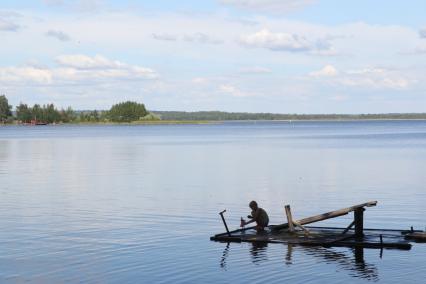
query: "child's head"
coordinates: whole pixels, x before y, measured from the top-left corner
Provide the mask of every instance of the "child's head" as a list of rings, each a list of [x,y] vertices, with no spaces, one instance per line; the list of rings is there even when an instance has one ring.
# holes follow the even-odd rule
[[[252,201],[249,203],[249,207],[253,210],[255,210],[259,207],[258,206],[256,201]]]

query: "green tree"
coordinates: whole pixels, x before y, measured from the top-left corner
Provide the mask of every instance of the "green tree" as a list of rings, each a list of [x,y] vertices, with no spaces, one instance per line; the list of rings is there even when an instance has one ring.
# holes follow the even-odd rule
[[[32,117],[32,119],[39,121],[44,121],[44,115],[43,110],[40,106],[39,104],[34,104],[34,106],[32,108],[32,113],[31,111]]]
[[[60,113],[58,112],[53,104],[49,104],[44,106],[43,107],[43,111],[44,121],[48,123],[60,122]]]
[[[20,103],[16,108],[16,114],[17,120],[22,121],[20,122],[28,123],[31,121],[32,117],[32,112],[31,108],[28,107],[27,104]]]
[[[97,110],[95,110],[91,112],[91,119],[94,121],[98,122],[99,120],[99,114]]]
[[[108,116],[111,121],[116,122],[129,122],[136,121],[147,115],[148,113],[144,105],[145,104],[135,103],[137,102],[126,101],[128,102],[123,102],[112,106],[108,113]]]
[[[66,123],[69,122],[74,121],[76,118],[76,114],[71,107],[69,107],[65,110],[62,109],[60,113],[60,120]]]
[[[0,98],[0,122],[4,122],[5,121],[12,115],[11,108],[12,108],[8,103],[8,101],[5,95],[1,95]]]

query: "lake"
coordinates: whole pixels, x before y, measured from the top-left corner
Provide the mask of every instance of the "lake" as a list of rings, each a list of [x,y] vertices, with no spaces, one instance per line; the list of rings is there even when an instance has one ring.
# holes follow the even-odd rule
[[[0,126],[0,283],[297,283],[422,283],[426,274],[426,244],[414,244],[411,251],[365,249],[361,255],[350,248],[311,248],[278,244],[258,245],[247,243],[217,243],[209,240],[209,236],[225,231],[218,212],[226,209],[225,217],[231,230],[238,228],[241,216],[249,214],[248,202],[255,200],[268,211],[272,225],[286,222],[283,205],[291,204],[294,218],[298,219],[376,199],[379,205],[364,212],[365,228],[426,229],[426,121],[349,121],[345,122],[231,122],[203,125],[112,125]],[[352,215],[321,222],[317,225],[346,227],[351,221]]]

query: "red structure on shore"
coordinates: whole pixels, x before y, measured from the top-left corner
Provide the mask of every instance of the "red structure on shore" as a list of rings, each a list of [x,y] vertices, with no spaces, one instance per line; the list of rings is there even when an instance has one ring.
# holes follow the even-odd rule
[[[47,123],[45,122],[39,121],[36,119],[32,119],[34,120],[31,120],[30,124],[33,125],[47,125]]]

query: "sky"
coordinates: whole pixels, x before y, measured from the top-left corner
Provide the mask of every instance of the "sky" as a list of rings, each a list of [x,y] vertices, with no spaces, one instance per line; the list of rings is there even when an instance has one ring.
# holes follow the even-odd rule
[[[113,104],[128,100],[144,103],[149,110],[259,112],[288,113],[377,113],[426,112],[426,0],[401,1],[397,0],[192,0],[119,1],[107,0],[0,0],[0,93],[5,95],[13,107],[22,102],[31,105],[53,103],[59,108],[88,109],[109,109]]]

